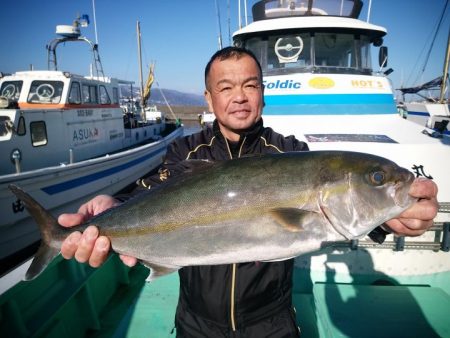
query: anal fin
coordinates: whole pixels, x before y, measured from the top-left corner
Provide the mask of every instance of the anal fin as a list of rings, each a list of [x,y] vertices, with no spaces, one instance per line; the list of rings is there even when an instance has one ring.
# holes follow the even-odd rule
[[[151,262],[141,261],[142,265],[143,264],[151,270],[149,275],[145,281],[150,282],[154,280],[159,277],[161,277],[174,272],[180,269],[182,267],[176,266],[172,266],[162,265]]]
[[[26,273],[24,280],[28,281],[32,280],[38,276],[59,253],[60,249],[53,248],[48,246],[47,244],[42,241],[40,246],[31,264]]]

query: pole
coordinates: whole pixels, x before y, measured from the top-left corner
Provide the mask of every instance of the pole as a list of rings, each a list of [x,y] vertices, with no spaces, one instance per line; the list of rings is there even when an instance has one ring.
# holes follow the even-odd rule
[[[241,2],[242,1],[238,0],[238,15],[239,29],[242,29],[242,25],[241,12]]]
[[[248,20],[247,5],[247,0],[244,0],[244,8],[245,22],[246,27],[248,24]]]
[[[144,111],[143,100],[144,91],[143,88],[143,80],[142,65],[141,44],[141,38],[140,23],[141,22],[137,21],[137,33],[138,53],[139,70],[140,90],[140,96],[141,116],[142,120],[145,121]]]
[[[228,43],[230,47],[231,45],[231,34],[230,11],[230,0],[228,0],[227,3],[227,16],[228,32]]]
[[[445,95],[448,78],[449,65],[450,61],[450,30],[449,30],[447,47],[445,60],[444,65],[442,83],[441,88],[440,99],[439,101],[442,105],[444,102],[444,97]]]
[[[98,37],[97,32],[96,17],[95,4],[95,0],[92,0],[93,10],[94,25],[95,37],[95,41],[98,46]]]
[[[369,22],[371,13],[372,1],[373,0],[369,0],[368,11],[367,18],[367,22]]]
[[[216,11],[217,17],[218,35],[218,43],[219,49],[222,49],[222,35],[221,31],[220,14],[217,0],[215,0]]]

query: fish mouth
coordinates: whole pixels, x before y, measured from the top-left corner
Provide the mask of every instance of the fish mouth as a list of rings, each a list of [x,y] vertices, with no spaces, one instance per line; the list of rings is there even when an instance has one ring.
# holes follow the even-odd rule
[[[406,180],[399,180],[392,186],[392,190],[390,192],[391,197],[396,205],[403,208],[407,207],[417,200],[409,195],[409,190],[411,185],[415,178],[413,174],[408,171],[406,174],[408,176]]]

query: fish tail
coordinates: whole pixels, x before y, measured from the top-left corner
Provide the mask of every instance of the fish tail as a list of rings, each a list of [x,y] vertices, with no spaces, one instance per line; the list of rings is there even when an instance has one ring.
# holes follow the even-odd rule
[[[29,268],[26,273],[24,280],[28,281],[37,277],[60,252],[60,248],[54,248],[51,246],[54,231],[59,226],[56,219],[42,206],[28,194],[16,185],[10,184],[8,187],[16,196],[19,199],[24,203],[26,209],[36,222],[38,224],[41,234],[41,243]]]

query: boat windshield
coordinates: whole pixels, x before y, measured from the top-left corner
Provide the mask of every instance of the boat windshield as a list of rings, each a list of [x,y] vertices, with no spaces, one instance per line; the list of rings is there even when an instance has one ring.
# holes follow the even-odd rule
[[[61,96],[63,89],[63,85],[64,85],[62,81],[48,81],[36,80],[31,83],[30,90],[28,94],[27,103],[39,103],[43,104],[54,103],[59,103],[61,100]]]
[[[336,16],[357,18],[359,16],[362,6],[362,1],[358,0],[285,0],[265,0],[257,2],[252,8],[254,21],[280,17],[303,16]]]
[[[371,68],[370,41],[369,37],[360,34],[319,32],[321,33],[299,32],[300,33],[288,35],[273,34],[266,37],[254,37],[238,44],[252,51],[258,58],[261,63],[264,75],[274,75],[306,72],[323,73],[354,74],[361,74],[370,75],[372,71]]]
[[[23,83],[23,81],[4,81],[1,86],[0,91],[0,96],[4,97],[11,101],[16,102],[18,101],[22,87]]]

